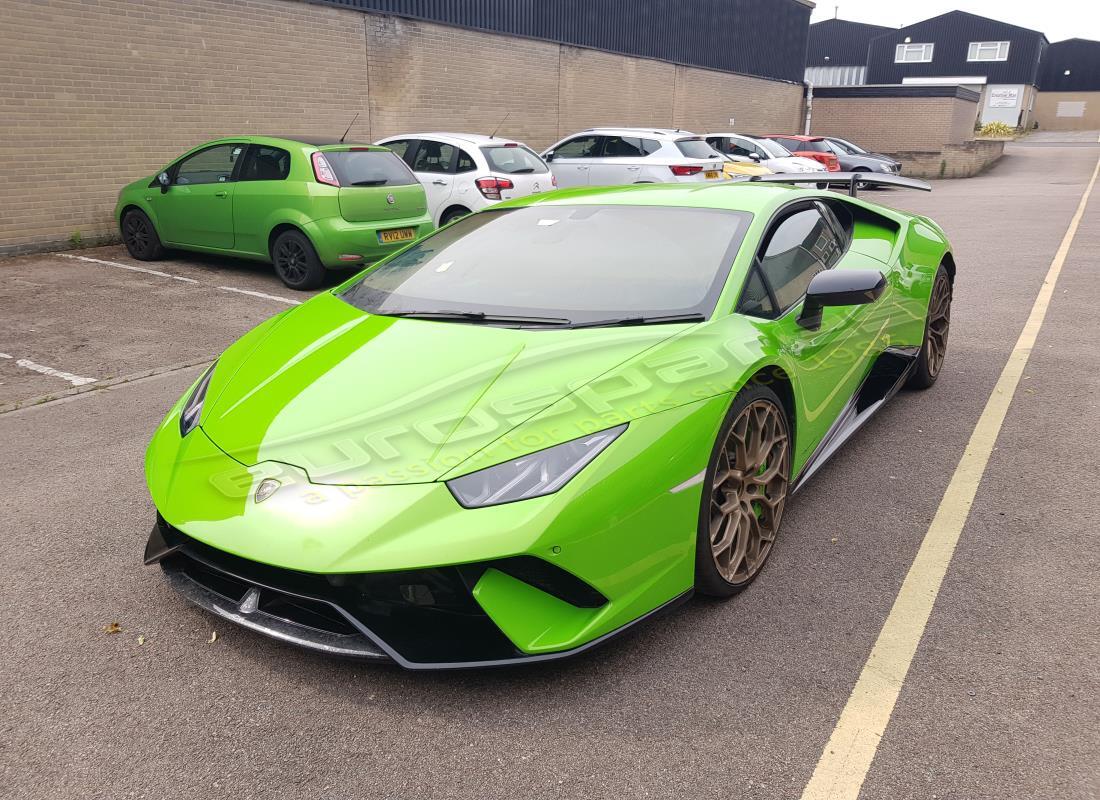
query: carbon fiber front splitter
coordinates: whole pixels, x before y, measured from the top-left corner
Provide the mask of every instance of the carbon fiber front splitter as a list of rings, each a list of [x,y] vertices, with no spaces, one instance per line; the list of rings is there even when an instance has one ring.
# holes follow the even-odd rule
[[[480,668],[556,660],[583,653],[634,627],[637,623],[690,598],[689,591],[620,628],[571,650],[535,655],[525,654],[513,645],[474,600],[470,590],[487,567],[499,568],[576,606],[598,607],[608,600],[573,576],[548,570],[543,562],[533,563],[522,559],[406,572],[318,575],[263,565],[217,550],[189,537],[158,517],[146,547],[145,564],[160,563],[170,585],[188,600],[220,618],[278,640],[332,656],[392,662],[413,670]]]

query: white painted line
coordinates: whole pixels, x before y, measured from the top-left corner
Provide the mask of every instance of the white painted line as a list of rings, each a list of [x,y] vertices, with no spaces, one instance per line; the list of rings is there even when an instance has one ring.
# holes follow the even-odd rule
[[[122,263],[83,256],[63,253],[59,253],[58,256],[70,259],[114,267],[130,271],[153,275],[178,281],[193,284],[199,284],[198,280],[186,277],[174,275],[161,271]]]
[[[14,357],[10,355],[5,353],[0,353],[0,358],[11,359]]]
[[[262,292],[226,286],[219,286],[219,290],[241,294],[291,305],[300,305],[302,301],[295,300]]]
[[[802,800],[857,800],[924,632],[1012,400],[1048,310],[1055,286],[1100,172],[1099,159],[1036,298],[1028,318],[973,431],[930,526],[839,719],[809,781],[801,796]]]
[[[74,386],[81,386],[97,382],[96,378],[82,377],[77,375],[50,367],[42,365],[28,359],[20,358],[14,362],[18,366],[45,375],[60,378],[69,382]],[[6,359],[12,357],[5,354]]]

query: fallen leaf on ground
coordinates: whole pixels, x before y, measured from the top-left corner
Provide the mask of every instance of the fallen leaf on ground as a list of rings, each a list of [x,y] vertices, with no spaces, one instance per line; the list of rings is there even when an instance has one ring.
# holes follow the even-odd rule
[[[145,637],[143,635],[139,635],[136,640],[138,645],[143,645],[145,641]]]
[[[121,625],[117,622],[112,622],[107,625],[103,628],[104,633],[109,634],[117,634],[122,632]]]
[[[212,631],[211,634],[209,641],[208,639],[208,644],[210,644],[214,643],[217,639],[217,635],[216,631]]]

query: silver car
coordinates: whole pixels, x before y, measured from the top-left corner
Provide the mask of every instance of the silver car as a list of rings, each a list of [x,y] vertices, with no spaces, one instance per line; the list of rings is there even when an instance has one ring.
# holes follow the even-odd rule
[[[689,182],[718,182],[726,179],[723,172],[724,158],[701,137],[691,132],[674,129],[614,127],[601,127],[588,129],[569,136],[544,151],[541,156],[549,165],[559,187],[598,186],[644,183]]]

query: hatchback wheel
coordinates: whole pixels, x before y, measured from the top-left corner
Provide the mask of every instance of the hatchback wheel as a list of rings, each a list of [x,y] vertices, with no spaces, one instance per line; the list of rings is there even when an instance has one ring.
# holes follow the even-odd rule
[[[770,553],[778,533],[788,493],[791,445],[788,421],[781,402],[774,392],[765,386],[754,385],[742,390],[736,397],[718,438],[705,479],[699,526],[696,565],[696,588],[703,594],[721,597],[730,596],[745,588],[759,573]]]
[[[451,207],[442,216],[440,220],[440,227],[445,226],[454,221],[470,214],[470,210],[463,207]]]
[[[165,250],[150,219],[143,211],[136,209],[131,209],[124,214],[121,223],[121,232],[123,241],[130,255],[136,259],[144,261],[156,260],[163,257]]]
[[[298,290],[308,290],[320,287],[324,280],[326,271],[310,241],[302,233],[289,229],[278,236],[272,246],[272,261],[278,276],[290,288]]]

